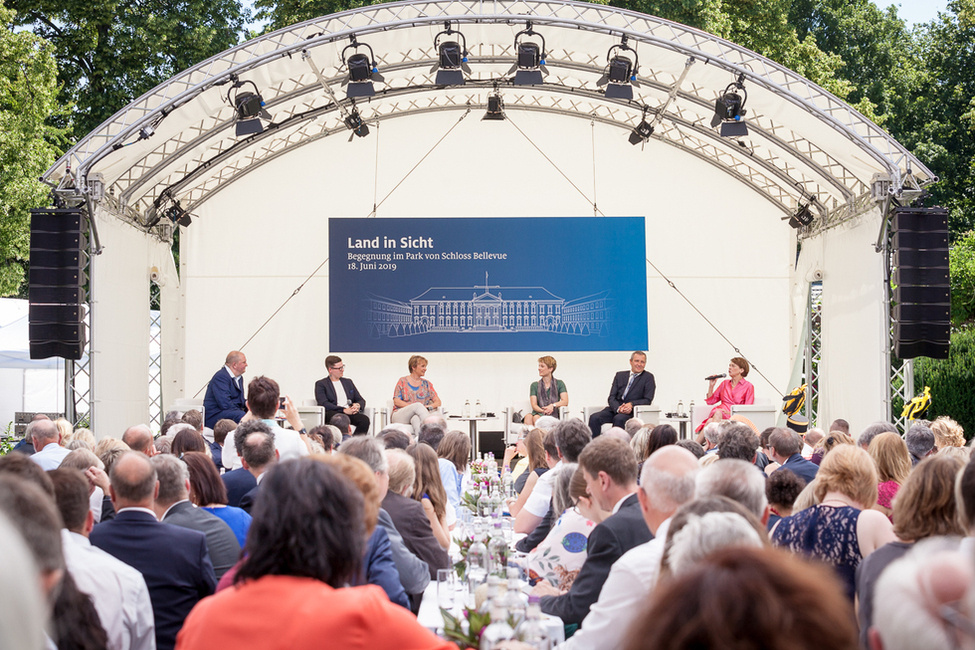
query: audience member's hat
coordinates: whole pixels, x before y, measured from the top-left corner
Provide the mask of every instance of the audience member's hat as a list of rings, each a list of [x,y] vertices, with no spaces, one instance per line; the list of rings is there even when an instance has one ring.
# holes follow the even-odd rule
[[[801,434],[806,432],[808,428],[808,419],[800,415],[793,415],[788,418],[787,423],[788,428]]]

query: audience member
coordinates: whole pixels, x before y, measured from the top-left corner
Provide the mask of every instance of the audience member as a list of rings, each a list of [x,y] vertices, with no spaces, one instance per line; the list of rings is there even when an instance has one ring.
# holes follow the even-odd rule
[[[448,500],[455,509],[460,508],[463,477],[465,473],[471,450],[471,442],[468,434],[458,431],[452,431],[443,436],[437,447],[438,461],[438,467],[442,483],[447,495]]]
[[[934,434],[928,426],[915,422],[904,437],[911,457],[912,466],[915,466],[922,460],[929,455],[936,453],[935,440]]]
[[[536,428],[529,432],[524,444],[525,450],[528,455],[530,472],[526,473],[521,489],[516,497],[512,497],[507,500],[509,513],[516,517],[520,514],[533,493],[536,485],[543,475],[559,464],[558,449],[553,431],[546,432]]]
[[[689,451],[698,461],[704,456],[705,452],[702,445],[693,440],[684,439],[686,440],[679,440],[675,445]]]
[[[29,456],[22,454],[10,454],[0,457],[0,476],[7,475],[17,476],[35,484],[53,499],[55,494],[53,484],[46,473],[38,464],[31,461]]]
[[[838,419],[840,418],[834,420],[831,424],[829,428],[829,432],[840,431],[846,435],[850,435],[850,427],[848,422],[844,419]]]
[[[576,479],[578,464],[564,464],[553,486],[552,506],[555,512],[559,513],[557,521],[543,541],[527,555],[525,562],[531,579],[543,579],[554,585],[561,591],[567,591],[578,574],[587,556],[587,542],[589,534],[595,524],[582,514],[577,506],[577,499],[572,496],[572,484]],[[578,472],[579,479],[585,488],[584,474]]]
[[[447,500],[447,496],[440,475],[437,455],[432,447],[423,443],[415,443],[406,450],[413,457],[415,464],[415,480],[411,497],[420,503],[429,521],[435,537],[444,549],[449,549],[451,540],[449,531],[455,520],[456,516]]]
[[[35,421],[30,424],[30,431],[35,452],[30,458],[44,470],[56,469],[64,458],[71,451],[60,445],[61,433],[54,421],[48,419]]]
[[[0,604],[0,628],[3,632],[4,647],[10,650],[35,650],[45,647],[44,627],[49,609],[42,594],[39,576],[29,550],[22,536],[7,516],[0,510],[0,549],[3,549],[4,561],[0,563]],[[24,453],[20,455],[26,458],[28,454]]]
[[[244,445],[244,440],[250,433],[259,432],[270,434],[270,429],[262,420],[251,420],[235,426],[232,442],[229,436],[224,445],[223,456],[225,460],[231,458],[230,450],[233,449],[233,457],[237,459],[232,465],[236,465],[239,461],[240,466],[226,472],[221,477],[227,491],[227,505],[239,508],[242,498],[257,485],[255,475],[242,465],[242,460]]]
[[[769,512],[768,503],[765,493],[765,478],[761,472],[757,472],[753,464],[739,459],[729,459],[716,462],[702,469],[696,478],[695,498],[700,499],[713,496],[724,496],[740,504],[757,517],[763,524],[767,523]]]
[[[894,502],[894,533],[897,539],[883,546],[864,558],[856,572],[856,584],[861,643],[868,648],[868,630],[873,621],[876,583],[886,567],[906,554],[919,541],[930,537],[951,535],[962,536],[966,533],[959,521],[955,490],[956,478],[964,466],[959,460],[938,455],[925,460],[910,474]],[[885,435],[897,435],[887,432],[873,440],[871,448]],[[883,597],[878,602],[881,608],[887,606],[887,598]]]
[[[660,570],[661,581],[687,573],[708,555],[727,547],[744,547],[763,548],[769,545],[764,527],[756,517],[739,504],[725,497],[718,496],[689,502],[675,512],[666,538]]]
[[[37,413],[26,427],[25,436],[15,445],[11,451],[17,452],[27,456],[32,456],[35,452],[31,431],[33,422],[45,420],[51,420],[48,416],[42,413]]]
[[[342,442],[343,442],[353,435],[353,426],[349,417],[343,413],[337,413],[330,420],[329,425],[338,430]]]
[[[770,512],[767,524],[769,530],[782,518],[793,515],[793,507],[796,500],[807,484],[788,468],[780,471],[773,471],[766,481],[766,495]]]
[[[824,459],[817,476],[815,490],[819,503],[780,521],[771,531],[773,544],[832,566],[843,584],[851,606],[854,594],[854,574],[862,559],[878,548],[895,539],[890,521],[883,514],[871,509],[877,498],[877,473],[873,462],[867,452],[857,446],[843,445],[831,451]]]
[[[169,435],[160,435],[155,438],[154,444],[158,453],[161,454],[169,454],[171,451],[173,436]]]
[[[678,437],[677,432],[670,424],[661,424],[652,429],[649,436],[647,450],[648,452],[647,457],[665,446],[676,444]]]
[[[181,456],[185,453],[195,452],[209,455],[210,451],[206,442],[200,433],[190,425],[186,425],[190,428],[182,430],[175,434],[172,445],[171,453],[177,457]]]
[[[836,580],[824,570],[784,553],[762,548],[725,548],[707,557],[687,573],[673,578],[653,593],[650,603],[627,634],[626,650],[658,650],[684,648],[790,648],[794,650],[857,650],[856,630]]]
[[[417,442],[429,445],[435,452],[438,452],[439,446],[445,435],[445,429],[436,423],[429,422],[425,422],[421,425]]]
[[[580,624],[596,601],[614,562],[630,549],[651,540],[653,536],[643,518],[638,497],[636,457],[627,443],[617,439],[601,438],[587,444],[578,456],[579,465],[584,473],[589,493],[603,510],[612,510],[614,514],[594,528],[589,537],[587,559],[568,592],[562,593],[555,587],[544,581],[537,583],[532,592],[541,596],[541,608],[543,612],[557,616],[566,624]],[[556,438],[561,443],[568,443],[559,433],[563,426],[578,420],[569,420],[556,427]]]
[[[244,468],[255,478],[255,486],[241,497],[239,507],[250,514],[254,503],[260,491],[262,479],[265,473],[272,465],[280,460],[279,452],[275,444],[276,433],[270,431],[270,426],[265,430],[255,430],[245,435],[242,441],[242,461]],[[246,432],[250,428],[242,426],[238,428],[244,428]],[[261,424],[266,424],[262,420]]]
[[[89,499],[89,507],[94,519],[94,523],[98,523],[103,520],[103,512],[106,516],[104,520],[112,519],[114,513],[108,493],[109,486],[108,477],[104,470],[104,464],[93,452],[87,449],[73,450],[61,463],[60,468],[70,468],[79,470],[85,476],[92,490]]]
[[[117,513],[114,519],[94,527],[89,536],[92,544],[138,570],[145,580],[152,604],[157,650],[170,650],[175,647],[176,637],[187,614],[200,600],[213,593],[216,581],[204,533],[159,522],[153,507],[159,486],[155,468],[144,454],[129,451],[122,455],[114,464],[110,473],[111,494]]]
[[[322,449],[320,453],[331,454],[339,446],[336,443],[330,428],[326,424],[312,428],[307,434],[314,444],[320,445]]]
[[[865,450],[867,450],[872,439],[881,433],[886,432],[892,432],[897,433],[897,427],[890,423],[882,421],[878,421],[871,424],[863,430],[857,439],[855,443]],[[847,435],[850,435],[848,430],[842,432]],[[833,434],[833,428],[829,433]]]
[[[95,445],[97,442],[93,433],[87,428],[79,428],[72,431],[71,440],[83,442],[90,446],[88,447],[93,450]]]
[[[810,459],[815,448],[826,436],[825,432],[821,429],[817,427],[813,427],[801,436],[802,442],[802,449],[800,454],[804,459],[808,460]]]
[[[287,420],[294,429],[285,429],[278,425],[274,417],[279,407],[280,390],[276,381],[264,376],[260,376],[251,380],[248,385],[247,400],[248,414],[266,423],[273,434],[275,447],[282,461],[307,456],[309,452],[298,431],[304,431],[304,427],[295,406],[289,397],[284,396],[285,402],[284,412]]]
[[[244,545],[251,521],[250,515],[240,508],[229,506],[226,487],[211,460],[204,454],[196,452],[187,452],[182,458],[189,472],[189,500],[202,511],[208,512],[223,521],[232,531],[241,549]]]
[[[153,434],[147,425],[142,424],[129,427],[123,434],[121,439],[131,450],[141,452],[150,457],[156,454],[157,451],[154,445]]]
[[[394,448],[404,450],[411,444],[411,436],[408,434],[396,428],[389,427],[382,430],[378,437],[383,442],[385,449]]]
[[[780,465],[779,471],[786,469],[790,470],[807,483],[811,482],[816,476],[819,467],[813,463],[803,458],[800,453],[802,443],[799,434],[786,428],[778,428],[770,434],[768,451],[770,458]]]
[[[874,437],[869,446],[868,451],[878,470],[878,498],[874,508],[891,518],[894,498],[899,489],[903,485],[912,469],[911,458],[906,444],[899,434],[888,432],[884,432]]]
[[[66,567],[79,590],[91,598],[108,639],[108,647],[112,650],[150,650],[155,647],[155,633],[151,602],[145,581],[140,572],[91,544],[88,537],[95,522],[88,506],[89,482],[79,470],[62,467],[49,473],[54,485],[57,504],[64,527],[61,531],[62,545]]]
[[[225,458],[226,449],[225,445],[228,437],[237,427],[237,423],[227,418],[216,421],[213,430],[213,442],[220,447],[220,452],[221,466],[229,471],[239,466],[239,458],[236,453],[231,454],[232,457]],[[216,453],[213,457],[216,458]]]
[[[935,441],[936,447],[940,450],[949,447],[965,447],[964,429],[956,421],[949,417],[945,416],[941,416],[932,422],[930,427],[935,436]]]
[[[431,579],[431,573],[427,564],[408,549],[388,512],[380,506],[378,513],[378,525],[385,529],[390,544],[393,560],[399,575],[400,582],[412,601],[418,605],[424,591]],[[385,495],[389,488],[388,462],[381,442],[371,437],[360,436],[351,438],[339,448],[338,453],[348,455],[363,461],[374,472],[380,496]]]
[[[717,451],[718,458],[723,460],[738,459],[754,464],[757,458],[759,443],[759,437],[749,426],[735,422],[729,422],[720,433]]]
[[[407,452],[396,449],[389,449],[385,451],[387,459],[389,480],[388,489],[381,506],[386,510],[403,539],[405,545],[416,556],[427,563],[431,578],[435,580],[437,569],[452,567],[447,553],[435,537],[428,518],[421,503],[410,498],[415,484],[416,472],[415,462]]]
[[[958,552],[956,540],[935,538],[920,542],[903,557],[892,563],[878,578],[875,594],[883,596],[884,605],[875,609],[872,626],[867,631],[870,650],[930,650],[934,648],[971,648],[973,639],[972,618],[975,613],[975,570],[972,565],[972,555]]]
[[[597,601],[585,616],[580,630],[561,646],[558,650],[580,650],[588,648],[612,648],[620,646],[631,623],[636,620],[644,604],[656,586],[667,533],[673,515],[679,507],[693,499],[698,465],[694,455],[675,446],[668,446],[650,456],[642,467],[640,486],[637,492],[642,517],[653,537],[650,541],[635,546],[613,563]]]
[[[105,468],[105,473],[110,473],[112,467],[118,458],[131,449],[123,442],[115,438],[107,437],[99,440],[95,447],[94,452],[102,462]]]
[[[639,418],[633,417],[626,421],[624,429],[632,440],[633,437],[638,431],[646,426],[644,422]]]
[[[199,605],[189,617],[179,639],[181,650],[211,650],[216,647],[269,647],[282,644],[281,625],[268,625],[268,621],[287,621],[287,646],[294,648],[318,647],[324,642],[333,647],[379,647],[447,650],[453,646],[422,627],[410,613],[392,604],[380,588],[370,585],[352,588],[343,588],[359,571],[366,546],[362,494],[334,468],[323,463],[305,459],[279,464],[268,473],[268,489],[257,502],[246,558],[235,576],[236,588],[224,590]],[[258,616],[241,616],[241,612],[259,612]]]
[[[722,431],[722,423],[716,422],[709,422],[702,431],[704,438],[704,448],[706,453],[717,453],[719,438]]]

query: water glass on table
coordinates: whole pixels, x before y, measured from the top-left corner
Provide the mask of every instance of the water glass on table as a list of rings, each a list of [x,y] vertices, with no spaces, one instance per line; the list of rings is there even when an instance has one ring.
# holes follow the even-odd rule
[[[449,610],[454,607],[457,588],[457,579],[455,570],[451,568],[449,569],[438,569],[437,574],[437,593],[438,605],[443,608]]]

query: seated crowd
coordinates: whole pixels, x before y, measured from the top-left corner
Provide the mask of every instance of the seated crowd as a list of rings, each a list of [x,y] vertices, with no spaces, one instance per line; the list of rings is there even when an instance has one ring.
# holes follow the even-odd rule
[[[282,428],[274,418],[281,405],[278,383],[264,376],[248,382],[244,414],[206,424],[198,411],[169,415],[157,437],[144,424],[101,438],[40,416],[28,426],[29,448],[0,457],[0,546],[3,550],[0,631],[4,648],[208,649],[215,647],[336,647],[453,648],[416,619],[424,593],[439,569],[453,568],[451,552],[468,479],[469,434],[449,430],[441,412],[415,413],[373,436],[365,434],[357,407],[333,414],[328,425],[305,432],[289,398],[282,409],[292,428]],[[670,425],[646,426],[634,417],[594,438],[589,424],[539,411],[504,454],[501,467],[512,476],[513,493],[507,503],[532,587],[543,612],[562,619],[566,649],[750,647],[908,649],[975,648],[975,465],[960,427],[948,418],[915,422],[903,438],[890,423],[871,423],[854,438],[846,421],[836,419],[827,431],[778,428],[756,431],[746,422],[715,419],[701,429],[703,443],[681,439]],[[329,367],[334,383],[321,389],[354,393],[337,360]],[[559,393],[545,357],[542,387],[557,406]],[[504,647],[529,647],[511,640]]]

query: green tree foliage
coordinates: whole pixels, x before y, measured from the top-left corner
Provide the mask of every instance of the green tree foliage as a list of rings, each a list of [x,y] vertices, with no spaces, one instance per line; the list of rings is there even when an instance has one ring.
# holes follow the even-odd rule
[[[28,31],[13,32],[14,12],[5,8],[0,0],[0,297],[17,294],[24,279],[25,264],[29,256],[29,209],[44,204],[48,189],[38,181],[39,176],[53,163],[57,154],[61,132],[47,124],[49,117],[56,112],[58,87],[55,60],[51,46]]]
[[[975,392],[971,388],[975,380],[975,326],[958,330],[952,334],[949,358],[944,360],[924,358],[915,359],[914,369],[915,383],[915,394],[921,394],[925,385],[930,387],[932,398],[931,406],[925,417],[932,420],[941,415],[948,415],[961,424],[970,437],[975,428]]]
[[[975,231],[969,231],[957,239],[950,250],[949,259],[951,282],[951,299],[952,303],[951,312],[952,320],[957,326],[975,320]]]
[[[248,16],[238,0],[177,0],[173,2],[157,2],[150,0],[7,0],[18,12],[16,25],[27,27],[54,45],[63,85],[62,102],[73,104],[73,132],[80,138],[136,98],[181,71],[238,43]]]

